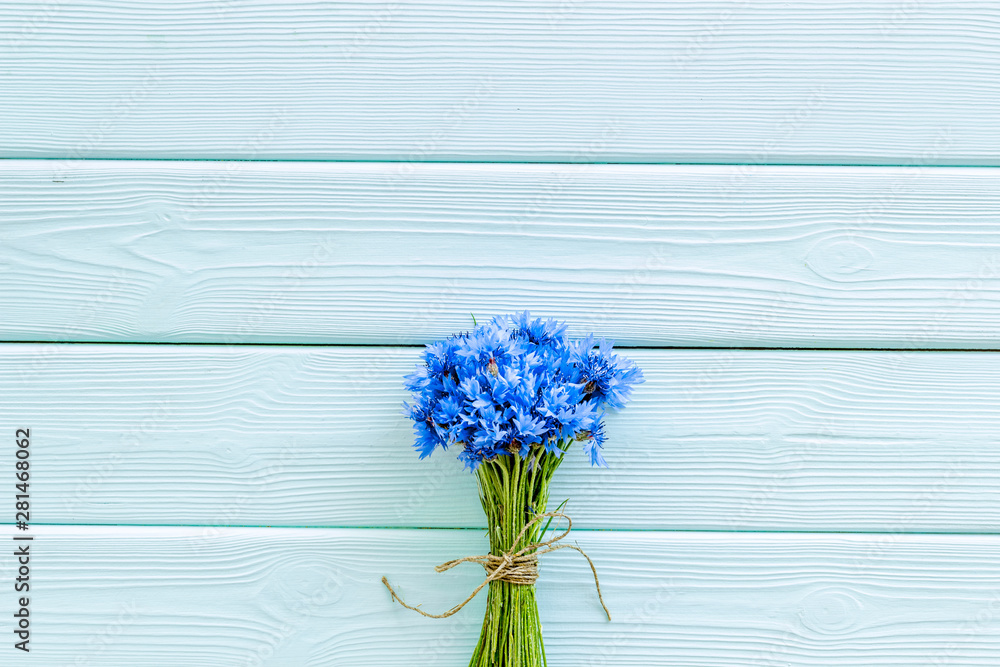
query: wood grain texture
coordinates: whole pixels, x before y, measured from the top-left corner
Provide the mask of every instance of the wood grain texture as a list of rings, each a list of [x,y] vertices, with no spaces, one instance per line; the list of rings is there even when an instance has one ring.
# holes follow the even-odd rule
[[[812,0],[801,2],[722,0],[486,3],[469,0],[407,3],[373,0],[339,3],[203,0],[184,2],[70,0],[50,3],[0,2],[0,55],[3,103],[0,109],[0,157],[384,160],[423,161],[689,162],[764,163],[1000,164],[1000,126],[995,118],[1000,66],[1000,8],[990,1],[904,2],[897,0]]]
[[[419,351],[412,348],[308,348],[24,344],[0,346],[0,424],[5,429],[32,428],[34,457],[33,521],[45,523],[463,527],[484,525],[473,479],[449,452],[421,461],[415,456],[409,422],[401,414],[401,377],[413,367]],[[635,529],[995,532],[1000,522],[1000,391],[1000,354],[766,351],[630,351],[648,377],[629,409],[609,419],[608,469],[591,469],[581,451],[574,451],[558,474],[551,497],[555,503],[570,497],[569,511],[580,527]]]
[[[700,166],[411,165],[405,173],[388,164],[224,163],[0,161],[0,339],[404,344],[423,343],[469,326],[472,318],[523,309],[571,320],[576,333],[592,330],[632,345],[935,348],[997,348],[1000,338],[1000,171],[989,169],[934,169],[770,167],[742,173],[739,168]]]
[[[34,532],[31,607],[35,622],[31,658],[37,664],[115,667],[376,666],[399,664],[458,667],[467,663],[482,617],[484,601],[478,598],[457,616],[444,620],[426,619],[393,603],[379,580],[387,574],[407,599],[431,610],[448,608],[481,580],[482,570],[472,565],[436,575],[433,566],[453,557],[481,552],[488,543],[477,531],[234,529],[208,534],[193,528],[44,527]],[[551,666],[691,666],[768,665],[794,667],[865,665],[903,667],[940,664],[993,667],[1000,648],[1000,566],[997,536],[895,536],[590,532],[575,537],[594,559],[614,621],[603,618],[585,560],[567,550],[544,557],[538,586],[543,627]],[[4,549],[0,565],[9,574],[13,557]]]

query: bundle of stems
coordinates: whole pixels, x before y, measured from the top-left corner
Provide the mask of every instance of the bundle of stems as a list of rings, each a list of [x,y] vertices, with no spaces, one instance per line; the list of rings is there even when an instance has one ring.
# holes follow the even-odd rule
[[[548,452],[540,446],[533,449],[528,457],[512,456],[499,456],[483,463],[476,470],[481,502],[488,521],[490,552],[499,556],[540,542],[552,519],[544,524],[537,522],[518,538],[529,522],[546,511],[550,481],[571,441],[560,445],[558,453]],[[542,667],[547,665],[534,585],[517,584],[502,580],[489,582],[486,614],[479,639],[469,667]]]

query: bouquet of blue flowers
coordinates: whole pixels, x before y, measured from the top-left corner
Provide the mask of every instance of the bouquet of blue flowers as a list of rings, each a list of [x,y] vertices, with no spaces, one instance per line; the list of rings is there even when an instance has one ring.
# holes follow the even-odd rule
[[[604,411],[624,407],[634,386],[644,380],[634,363],[613,353],[611,344],[588,337],[576,341],[568,340],[565,323],[533,319],[526,313],[497,317],[487,324],[427,346],[423,354],[424,364],[405,379],[406,388],[413,394],[414,402],[403,407],[414,422],[418,455],[423,459],[439,448],[457,450],[458,458],[477,476],[480,498],[489,526],[490,554],[457,559],[438,567],[439,572],[467,561],[482,563],[488,577],[463,603],[437,616],[405,604],[383,579],[396,601],[427,616],[446,617],[458,611],[485,586],[489,585],[486,617],[470,667],[541,667],[545,660],[534,585],[539,555],[562,548],[581,549],[570,544],[555,545],[569,530],[548,541],[542,541],[552,519],[566,516],[559,511],[546,512],[550,480],[569,449],[579,442],[592,465],[607,466],[601,452],[605,442]]]

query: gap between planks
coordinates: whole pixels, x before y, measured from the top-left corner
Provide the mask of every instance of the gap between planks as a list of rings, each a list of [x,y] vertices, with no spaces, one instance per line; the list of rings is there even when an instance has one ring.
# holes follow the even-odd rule
[[[733,529],[638,528],[590,527],[573,527],[571,534],[582,533],[657,533],[668,534],[680,533],[698,535],[730,534],[737,535],[757,535],[766,534],[803,536],[810,535],[880,536],[884,535],[943,536],[1000,536],[1000,531],[901,531],[856,529],[848,530]],[[340,525],[274,525],[252,524],[179,524],[171,523],[159,524],[137,523],[64,523],[34,522],[30,527],[65,528],[116,528],[163,529],[210,528],[214,529],[311,530],[321,531],[328,530],[396,530],[461,531],[484,532],[486,527],[416,525],[400,526],[384,525],[362,526]],[[10,528],[16,524],[0,521],[0,528]],[[565,528],[553,527],[548,530],[556,534]]]
[[[56,341],[34,340],[0,340],[0,345],[95,345],[148,346],[266,348],[276,347],[281,348],[376,348],[423,349],[425,344],[368,343],[367,342],[347,343],[328,343],[228,342],[216,341],[193,342],[183,341],[112,341],[70,340]],[[950,353],[956,352],[991,353],[1000,352],[1000,348],[923,348],[901,347],[820,347],[744,346],[717,346],[625,345],[614,344],[614,349],[619,350],[722,351],[779,351],[802,352],[863,352]]]

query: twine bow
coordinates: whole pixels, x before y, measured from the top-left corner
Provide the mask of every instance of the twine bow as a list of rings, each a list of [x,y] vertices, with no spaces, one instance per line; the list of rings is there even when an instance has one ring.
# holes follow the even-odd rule
[[[442,614],[431,614],[405,603],[393,589],[384,575],[381,582],[386,586],[394,600],[404,607],[430,618],[446,618],[455,614],[467,604],[486,586],[492,581],[505,581],[518,585],[533,585],[538,577],[538,556],[558,550],[567,548],[575,550],[585,557],[593,573],[597,592],[602,606],[610,621],[611,616],[604,602],[595,566],[590,558],[579,546],[572,544],[556,544],[568,535],[572,526],[572,521],[569,516],[559,512],[548,512],[536,516],[524,526],[513,542],[511,549],[501,555],[489,554],[470,556],[449,561],[435,567],[436,572],[444,572],[464,562],[476,562],[483,566],[487,574],[485,580],[462,602]],[[566,519],[568,526],[562,533],[547,541],[529,544],[516,552],[514,549],[528,531],[541,520],[550,517],[560,517]]]

